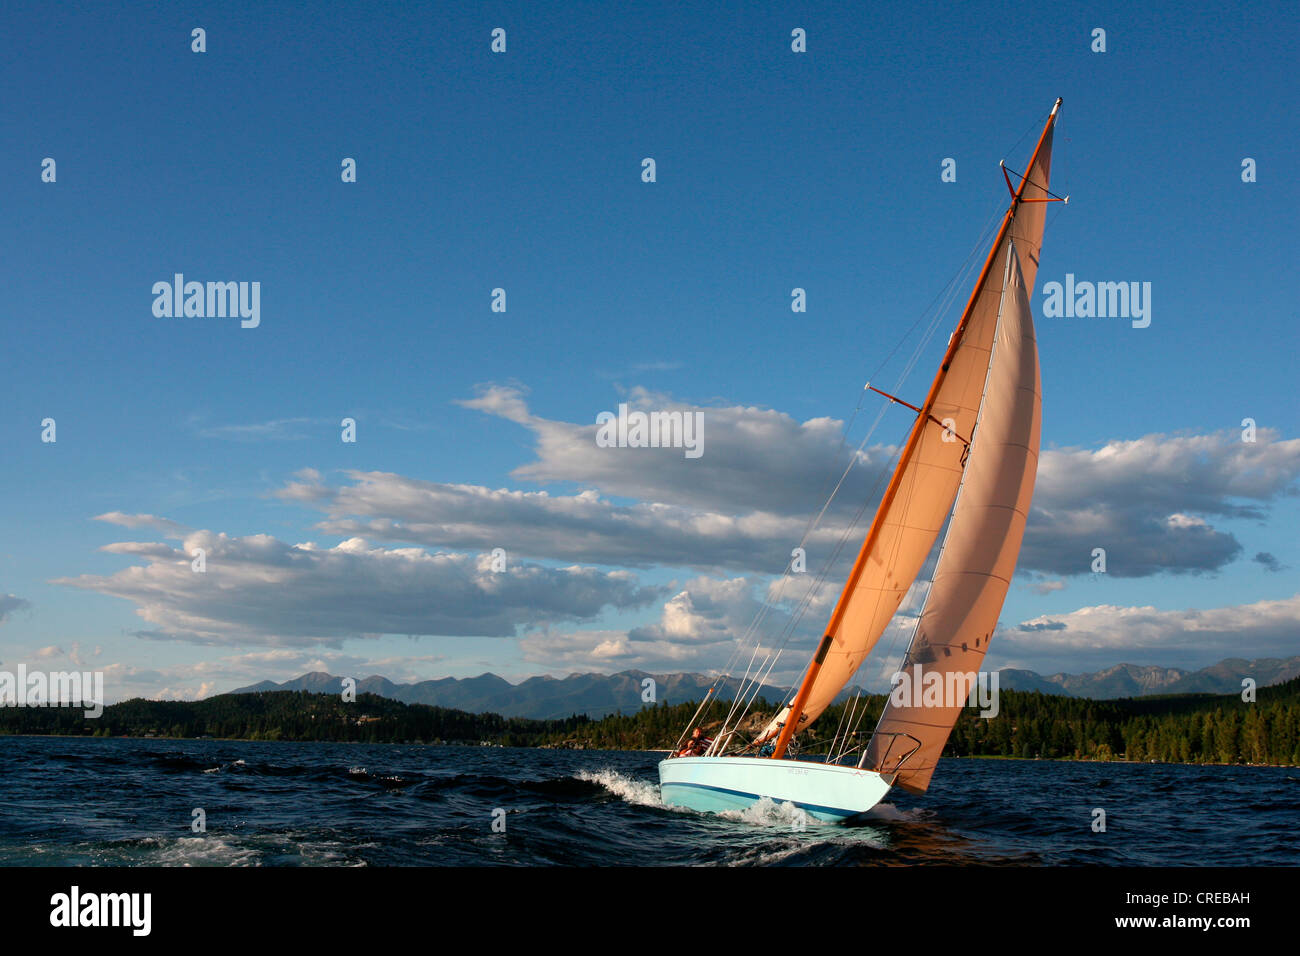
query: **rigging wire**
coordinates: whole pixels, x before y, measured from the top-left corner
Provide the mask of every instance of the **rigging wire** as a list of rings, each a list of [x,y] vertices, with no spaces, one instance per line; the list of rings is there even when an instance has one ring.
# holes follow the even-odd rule
[[[995,227],[999,213],[995,212],[957,272],[880,364],[877,369],[877,375],[897,352],[901,345],[933,309],[933,318],[899,377],[895,391],[899,390],[914,369],[970,269],[972,261],[987,241],[989,232]],[[783,650],[812,603],[852,532],[856,529],[880,482],[889,470],[880,472],[875,486],[857,510],[853,520],[840,536],[834,551],[800,601],[783,630],[783,638],[778,654]],[[800,541],[801,547],[818,526],[843,486],[853,468],[863,457],[863,450],[879,425],[888,406],[883,405],[875,420],[858,446],[822,508],[809,522]],[[749,637],[776,603],[780,603],[792,569],[792,562],[787,567],[773,597],[766,601],[739,644],[744,648]],[[755,693],[751,693],[737,723],[742,723],[756,697],[756,689],[776,665],[774,660],[755,680]],[[738,701],[746,698],[743,679],[723,724],[723,733],[735,717]],[[861,407],[865,393],[865,388],[852,418],[842,433],[840,451],[847,443],[847,437]],[[893,466],[897,452],[889,464]],[[733,661],[739,655],[733,651]]]
[[[921,606],[912,625],[903,629],[895,629],[883,651],[881,660],[894,658],[900,642],[906,633],[909,648],[915,636],[915,627],[919,625],[921,611],[928,599],[929,590],[933,585],[933,575],[937,571],[938,559],[942,552],[943,544],[947,537],[947,525],[951,518],[951,513],[945,521],[945,528],[936,546],[937,552],[933,556],[933,564],[929,578],[925,583],[926,593],[921,600]],[[856,721],[846,733],[846,748],[848,735],[856,734],[867,714],[867,710],[864,706]],[[1036,123],[1030,126],[1007,152],[1012,154],[1026,136],[1037,127]],[[1061,206],[1057,206],[1047,219],[1046,226],[1050,227],[1064,210]],[[1064,164],[1058,161],[1057,171],[1058,177]],[[859,695],[863,691],[859,684]]]
[[[942,306],[935,311],[930,325],[899,378],[900,387],[913,370],[933,335],[939,321],[945,313],[970,268],[971,261],[987,241],[987,235],[996,222],[996,214],[986,227],[967,258],[952,279],[926,310],[928,312],[942,299]],[[785,647],[820,589],[848,539],[860,522],[867,506],[874,498],[874,493],[884,475],[888,473],[888,469],[880,474],[871,495],[866,496],[850,524],[844,530],[831,557],[825,564],[813,583],[805,594],[785,627],[781,648]],[[864,437],[832,492],[828,501],[809,524],[801,543],[805,543],[809,534],[817,527],[854,466],[861,458],[863,449],[883,417],[886,406],[882,406],[875,421]],[[771,605],[780,601],[790,574],[788,566],[775,595],[761,610],[758,618],[764,618]],[[751,694],[739,720],[746,716],[757,694]],[[735,705],[728,713],[724,728],[730,723],[735,714]],[[899,345],[890,352],[890,357],[897,352]],[[920,322],[919,318],[912,326],[913,331]],[[746,630],[748,635],[753,630],[752,626]],[[847,437],[847,428],[841,446]],[[736,695],[743,699],[744,694]],[[882,366],[889,360],[888,356]]]
[[[793,570],[793,554],[773,594],[770,586],[768,596],[739,640],[724,671],[716,677],[709,693],[729,679],[727,674],[753,638],[754,650],[744,676],[738,682],[737,689],[711,752],[721,753],[725,746],[724,738],[737,733],[764,683],[770,675],[841,553],[846,542],[857,527],[884,475],[889,473],[900,452],[896,452],[886,470],[881,472],[873,488],[840,536],[832,554],[801,598],[782,630],[782,639],[774,654],[770,650],[754,677],[752,688],[746,686],[761,644],[758,632],[771,610],[783,601],[785,589]],[[983,248],[1004,210],[1000,203],[968,255],[955,274],[880,362],[872,378],[880,373],[933,310],[933,317],[900,375],[894,391],[898,392],[917,364],[957,291],[971,270],[973,259]],[[803,546],[820,525],[855,465],[864,457],[863,450],[879,425],[888,406],[884,405],[853,454],[822,507],[806,526],[798,546]],[[847,711],[842,713],[827,759],[832,760],[841,729],[845,729],[842,760],[868,711],[863,700],[863,688],[859,685]],[[842,453],[863,406],[866,392],[865,387],[842,433],[836,456]],[[1012,153],[1037,126],[1035,120],[1006,152]],[[727,733],[741,701],[748,698],[731,732]],[[901,635],[897,630],[888,643],[890,657]],[[1056,210],[1051,218],[1053,222],[1061,210]]]

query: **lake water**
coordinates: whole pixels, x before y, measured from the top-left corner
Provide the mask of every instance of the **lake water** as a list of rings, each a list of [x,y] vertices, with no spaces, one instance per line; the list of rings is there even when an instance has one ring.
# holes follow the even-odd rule
[[[789,808],[768,805],[720,818],[663,806],[657,793],[657,753],[308,743],[0,737],[5,760],[0,780],[0,865],[221,865],[312,866],[495,865],[849,865],[993,863],[1040,865],[1294,865],[1300,861],[1300,770],[1294,768],[1212,767],[993,760],[944,760],[924,798],[892,793],[864,826],[849,828],[810,823],[800,832]],[[206,833],[192,832],[195,808],[205,812]],[[1094,810],[1105,810],[1106,832],[1093,832]],[[492,822],[504,819],[505,832],[494,832]]]

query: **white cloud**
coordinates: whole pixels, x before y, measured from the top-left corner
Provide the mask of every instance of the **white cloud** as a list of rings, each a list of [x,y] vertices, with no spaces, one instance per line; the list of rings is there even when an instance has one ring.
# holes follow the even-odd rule
[[[1031,576],[1031,581],[1026,586],[1035,593],[1042,595],[1046,595],[1055,592],[1064,590],[1067,586],[1065,580],[1036,578]]]
[[[501,548],[535,557],[611,564],[779,574],[848,458],[840,443],[841,424],[825,417],[801,423],[779,412],[745,407],[712,408],[688,405],[638,389],[627,397],[634,407],[700,411],[705,415],[706,453],[694,461],[662,449],[598,448],[593,424],[572,424],[532,415],[518,388],[493,386],[463,404],[522,425],[535,435],[537,460],[513,470],[514,478],[537,482],[577,482],[587,490],[557,494],[432,482],[383,472],[347,472],[352,483],[329,487],[315,471],[286,486],[278,494],[327,513],[319,528],[329,533],[453,548]],[[1094,548],[1106,549],[1108,574],[1117,577],[1218,571],[1244,551],[1234,533],[1213,526],[1210,520],[1259,519],[1274,499],[1295,494],[1300,471],[1300,440],[1280,440],[1274,431],[1260,430],[1255,443],[1243,443],[1236,432],[1178,436],[1150,435],[1093,449],[1047,449],[1041,455],[1034,503],[1019,564],[1020,572],[1058,579],[1091,573]],[[861,506],[871,515],[882,473],[896,451],[891,445],[867,448],[821,526],[807,541],[809,571],[819,570]],[[846,562],[866,530],[863,523],[847,533]],[[832,580],[846,569],[837,564]]]
[[[1226,657],[1289,657],[1300,653],[1300,594],[1289,598],[1216,608],[1161,610],[1151,606],[1133,607],[1106,605],[1084,607],[1065,614],[1043,615],[1000,630],[993,640],[992,653],[1021,660],[1034,669],[1050,669],[1066,659],[1072,672],[1119,663],[1175,663],[1184,667],[1208,665]]]
[[[137,604],[137,614],[152,626],[143,636],[210,644],[306,645],[380,634],[514,636],[520,628],[591,619],[607,607],[636,608],[655,598],[657,589],[639,587],[631,573],[574,566],[557,568],[512,561],[503,573],[493,573],[488,556],[429,552],[416,548],[378,549],[355,537],[328,549],[309,543],[291,545],[264,534],[236,537],[195,530],[177,550],[158,544],[108,545],[104,550],[146,558],[147,562],[112,574],[57,579],[57,583],[121,597]],[[190,554],[198,547],[206,552],[206,573],[192,571]]]
[[[781,673],[802,668],[824,619],[811,612],[796,621],[790,617],[794,602],[768,608],[762,629],[750,634],[750,626],[762,605],[756,594],[761,592],[758,582],[745,578],[696,577],[687,582],[661,606],[656,621],[626,630],[595,629],[587,630],[544,629],[525,635],[519,642],[524,658],[549,670],[594,669],[611,672],[632,668],[651,670],[680,669],[707,672],[724,667],[731,661],[738,637],[746,641],[745,659],[739,667],[744,671],[756,636],[765,648],[756,655],[759,661],[792,630]]]
[[[737,515],[694,510],[660,502],[618,505],[591,489],[569,495],[436,483],[388,473],[351,471],[352,484],[333,488],[311,479],[290,482],[278,496],[321,509],[330,516],[316,527],[331,535],[355,535],[441,547],[488,549],[500,546],[510,553],[542,558],[639,567],[656,565],[705,569],[730,568],[780,574],[806,528],[807,517],[752,512]],[[813,535],[807,544],[811,562],[830,552],[839,535],[838,529],[826,528]]]
[[[880,445],[866,451],[824,525],[808,542],[808,575],[795,575],[779,595],[775,581],[846,459],[838,422],[818,417],[802,423],[779,412],[755,408],[690,406],[638,389],[627,396],[633,407],[704,412],[706,455],[693,460],[667,450],[598,448],[591,425],[548,420],[530,413],[521,389],[497,386],[462,404],[523,426],[535,436],[536,459],[512,472],[521,481],[577,483],[577,490],[522,490],[442,483],[384,472],[348,471],[347,482],[332,486],[316,469],[303,469],[278,495],[325,513],[318,529],[347,539],[332,547],[286,543],[264,534],[239,538],[188,529],[163,517],[108,512],[97,519],[130,528],[154,527],[183,544],[124,541],[103,548],[139,562],[112,575],[65,578],[58,582],[130,599],[149,626],[141,636],[206,644],[268,644],[290,656],[262,663],[284,677],[358,663],[336,651],[306,659],[301,648],[383,633],[517,637],[525,660],[549,669],[708,668],[724,665],[761,606],[758,595],[780,602],[761,631],[765,643],[779,643],[823,562],[841,540],[846,547],[792,637],[777,678],[802,668],[866,528],[848,521],[862,506],[869,521],[878,477],[896,449]],[[1261,429],[1256,444],[1241,443],[1235,431],[1199,436],[1150,435],[1093,449],[1048,449],[1041,455],[1035,503],[1019,565],[1025,585],[1042,594],[1063,589],[1071,576],[1091,574],[1092,548],[1107,549],[1107,573],[1116,577],[1214,571],[1236,558],[1243,546],[1214,521],[1261,518],[1275,499],[1293,494],[1300,471],[1300,443]],[[1176,635],[1199,634],[1196,651],[1231,651],[1229,634],[1238,623],[1265,645],[1272,639],[1252,614],[1086,607],[1005,631],[993,648],[1040,661],[1059,651],[1104,654],[1112,664],[1120,650],[1176,649]],[[669,591],[639,586],[629,571],[597,570],[589,566],[692,568],[704,573]],[[236,665],[228,660],[226,672],[173,674],[159,683],[197,693],[202,686],[233,686]],[[656,620],[619,630],[599,626],[604,610],[642,607],[661,599]],[[882,675],[897,665],[888,643],[905,641],[911,623],[902,616],[882,641]],[[483,553],[499,547],[507,553],[507,573],[493,574]],[[207,550],[207,573],[190,571],[190,551]],[[27,602],[0,597],[0,617]],[[925,594],[918,584],[904,605],[915,608]],[[587,566],[557,567],[527,563],[530,558]],[[394,666],[384,676],[419,680]],[[1277,560],[1260,551],[1255,560],[1268,568]],[[367,539],[421,547],[371,546]],[[263,676],[249,657],[249,679]]]
[[[781,411],[743,406],[718,407],[693,405],[636,387],[624,399],[631,409],[700,413],[703,418],[703,456],[687,460],[678,449],[599,447],[595,442],[597,413],[615,408],[592,408],[589,424],[557,421],[530,414],[520,389],[493,385],[462,404],[512,421],[534,432],[537,460],[513,470],[513,478],[539,483],[572,482],[598,489],[606,495],[659,503],[690,510],[733,515],[753,512],[806,517],[818,509],[849,461],[850,450],[842,447],[843,422],[830,418],[814,418],[802,423]],[[869,494],[874,477],[895,451],[890,447],[878,447],[863,453],[836,501],[842,511],[853,512]]]
[[[95,516],[94,520],[115,524],[132,529],[145,528],[151,528],[165,533],[168,538],[178,539],[182,538],[191,530],[185,526],[169,519],[163,518],[150,514],[128,514],[116,511]]]
[[[1217,570],[1237,558],[1243,550],[1235,535],[1215,528],[1205,518],[1263,519],[1270,501],[1295,494],[1300,471],[1300,439],[1281,440],[1275,431],[1260,430],[1254,443],[1241,442],[1239,432],[1226,431],[1205,435],[1150,435],[1134,440],[1110,442],[1094,450],[1071,448],[1045,451],[1040,458],[1033,508],[1019,564],[1020,569],[1062,576],[1091,574],[1092,550],[1105,548],[1108,574],[1117,577],[1142,577],[1160,573],[1194,573]]]

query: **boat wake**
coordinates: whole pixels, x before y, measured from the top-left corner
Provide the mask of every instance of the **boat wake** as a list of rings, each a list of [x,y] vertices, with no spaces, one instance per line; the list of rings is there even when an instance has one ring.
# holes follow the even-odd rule
[[[901,810],[892,804],[880,803],[870,810],[865,816],[880,820],[892,822],[915,822],[932,815],[923,808],[916,808]]]
[[[688,808],[664,804],[658,785],[625,775],[611,768],[596,771],[583,770],[574,775],[576,779],[599,785],[611,794],[632,805],[652,807],[680,812],[696,813]],[[730,810],[706,815],[714,818],[740,822],[755,826],[789,828],[796,826],[800,821],[800,810],[792,803],[778,803],[767,797],[742,810]],[[822,822],[804,814],[808,826],[824,826]]]
[[[596,771],[581,770],[573,776],[577,779],[599,785],[615,796],[630,804],[641,806],[649,806],[665,809],[680,809],[666,806],[662,800],[658,786],[650,782],[627,776],[611,768],[607,768]]]
[[[792,802],[778,802],[768,797],[764,797],[742,810],[729,810],[714,814],[723,819],[733,820],[755,826],[784,829],[792,831],[815,828],[833,828],[836,824],[820,820],[803,811]]]
[[[841,829],[834,823],[819,820],[803,812],[793,803],[781,802],[765,797],[745,809],[706,813],[664,803],[658,786],[648,781],[629,776],[611,768],[597,770],[582,770],[573,775],[575,779],[600,786],[610,794],[629,804],[697,815],[705,818],[742,823],[749,826],[795,832],[816,830],[824,833],[837,832]],[[878,817],[888,820],[914,820],[913,812],[898,811],[889,804],[872,811],[883,810]]]

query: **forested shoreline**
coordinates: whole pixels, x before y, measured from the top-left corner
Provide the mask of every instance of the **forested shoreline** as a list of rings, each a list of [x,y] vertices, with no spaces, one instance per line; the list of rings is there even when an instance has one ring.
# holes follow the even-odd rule
[[[80,708],[0,707],[0,735],[204,738],[258,740],[452,744],[662,751],[674,747],[698,703],[664,704],[599,719],[577,716],[554,720],[511,718],[401,702],[364,693],[350,703],[337,695],[287,691],[218,696],[195,702],[134,699],[105,707],[100,718],[86,718]],[[964,709],[945,749],[945,756],[1227,764],[1300,765],[1300,682],[1300,678],[1257,690],[1257,701],[1245,702],[1239,696],[1187,695],[1100,701],[1019,691],[1001,691],[998,716],[984,719],[974,707]],[[831,706],[804,736],[804,753],[818,752],[840,730],[847,703]],[[859,742],[868,737],[886,698],[879,694],[856,703]],[[766,701],[756,701],[741,732],[753,733],[774,710]],[[719,726],[729,704],[721,701],[701,718],[707,732]]]

